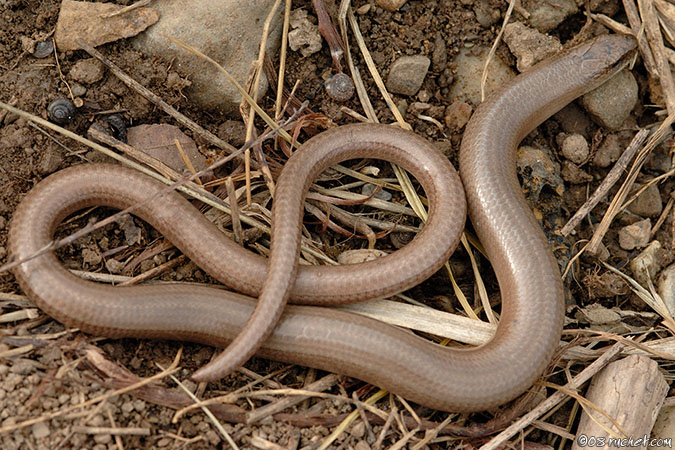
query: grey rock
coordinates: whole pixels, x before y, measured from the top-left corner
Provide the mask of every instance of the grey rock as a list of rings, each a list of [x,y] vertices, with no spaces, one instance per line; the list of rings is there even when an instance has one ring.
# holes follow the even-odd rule
[[[415,95],[421,87],[428,70],[431,62],[428,57],[421,55],[413,56],[401,56],[392,64],[387,81],[387,87],[390,92],[403,95]]]
[[[94,58],[89,58],[87,59],[81,60],[75,63],[69,72],[69,76],[74,80],[86,84],[92,84],[98,81],[103,77],[104,71],[103,64]]]
[[[519,22],[512,22],[507,25],[504,30],[504,39],[510,50],[517,57],[517,68],[521,72],[541,61],[559,52],[563,48],[560,42],[557,38],[541,33],[535,29],[529,28]]]
[[[237,115],[242,96],[233,84],[211,64],[171,43],[165,35],[174,37],[196,48],[219,63],[243,86],[247,79],[251,65],[257,58],[264,23],[275,1],[270,0],[259,0],[247,3],[245,8],[240,0],[165,0],[153,3],[153,7],[160,12],[160,21],[133,39],[133,45],[150,57],[164,60],[193,82],[187,93],[190,99],[204,108],[221,111],[227,114]],[[279,14],[271,24],[266,51],[272,56],[278,49],[281,32],[280,9]],[[269,85],[263,75],[258,95],[262,95]]]
[[[444,118],[445,125],[452,131],[456,131],[459,130],[465,126],[470,118],[472,113],[472,108],[468,103],[457,100],[447,107]]]
[[[658,186],[657,184],[652,184],[633,201],[628,207],[629,211],[637,215],[644,217],[655,217],[659,216],[663,208],[662,202]]]
[[[547,0],[528,0],[522,4],[523,8],[530,14],[529,20],[530,24],[542,32],[547,32],[555,28],[568,17],[579,10],[574,0],[560,0],[555,2],[551,2]]]
[[[582,98],[582,103],[586,109],[599,124],[605,127],[613,130],[618,129],[627,118],[637,101],[638,95],[638,87],[636,79],[630,71],[623,70],[596,89],[586,94]]]
[[[618,235],[619,241],[619,245],[622,249],[630,251],[636,248],[644,248],[649,242],[651,227],[651,222],[648,218],[630,225],[628,225],[620,229]]]
[[[476,19],[484,28],[489,28],[493,25],[499,20],[501,16],[500,11],[492,6],[489,0],[477,0],[473,8]]]
[[[455,79],[457,80],[452,87],[450,93],[450,99],[468,100],[476,107],[481,101],[480,82],[485,62],[490,49],[475,47],[470,49],[466,48],[462,48],[452,64],[456,67]],[[486,96],[493,91],[515,76],[514,71],[508,66],[496,55],[491,61],[489,66],[485,92]]]
[[[56,171],[59,167],[63,161],[63,156],[56,150],[52,148],[48,148],[47,150],[42,153],[38,162],[37,170],[39,174],[44,176],[52,173]]]
[[[629,266],[633,274],[634,279],[644,287],[648,287],[648,280],[653,280],[660,269],[657,256],[657,251],[661,249],[661,243],[655,240],[650,243],[639,255],[631,260]]]
[[[608,167],[619,158],[623,150],[620,137],[615,134],[609,134],[601,144],[592,160],[592,164],[597,167],[605,168]]]
[[[673,317],[675,317],[675,264],[672,264],[662,271],[658,279],[657,288],[659,294]]]

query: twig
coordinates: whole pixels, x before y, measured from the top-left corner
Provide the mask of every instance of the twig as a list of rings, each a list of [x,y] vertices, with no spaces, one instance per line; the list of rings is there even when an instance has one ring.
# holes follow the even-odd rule
[[[517,0],[510,0],[508,8],[505,14],[503,22],[501,27],[489,52],[485,62],[481,77],[481,81],[480,85],[481,91],[481,102],[485,100],[485,89],[488,73],[488,68],[489,64],[493,58],[497,47],[500,42],[506,26],[508,23],[513,10]]]

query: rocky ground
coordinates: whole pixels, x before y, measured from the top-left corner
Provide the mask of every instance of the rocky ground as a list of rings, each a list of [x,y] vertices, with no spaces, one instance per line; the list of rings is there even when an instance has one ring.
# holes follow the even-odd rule
[[[376,404],[385,419],[358,417],[342,430],[337,426],[353,409],[352,394],[364,400],[378,390],[357,380],[256,358],[234,375],[207,385],[193,383],[188,376],[213,357],[214,349],[196,344],[128,339],[110,340],[70,330],[37,310],[19,289],[11,273],[0,273],[0,448],[227,448],[227,436],[243,448],[318,448],[324,441],[333,448],[443,448],[482,445],[489,437],[452,437],[436,429],[449,415],[387,397]],[[670,381],[673,368],[664,356],[675,352],[668,340],[675,307],[673,140],[670,132],[652,149],[641,166],[633,169],[633,159],[613,171],[640,127],[655,131],[667,115],[672,94],[641,55],[633,68],[563,109],[526,138],[518,153],[518,170],[527,198],[549,238],[566,281],[567,299],[566,341],[577,337],[584,350],[604,348],[608,341],[586,333],[590,330],[640,338],[660,348],[660,372]],[[118,137],[127,128],[129,142],[138,148],[171,147],[178,138],[188,157],[152,155],[184,174],[186,158],[199,169],[223,155],[227,144],[239,148],[247,138],[238,95],[227,78],[197,57],[169,45],[166,35],[204,44],[201,51],[219,61],[244,84],[257,51],[271,2],[196,2],[192,9],[170,1],[149,3],[160,12],[134,11],[138,20],[109,24],[97,49],[129,76],[206,130],[131,127],[158,124],[181,125],[160,107],[141,96],[90,54],[79,48],[52,50],[51,39],[76,38],[85,24],[108,21],[100,12],[62,24],[59,1],[0,0],[0,101],[46,119],[50,104],[60,98],[76,103],[63,127],[83,137],[96,122]],[[480,100],[480,79],[486,58],[506,15],[508,3],[498,0],[359,0],[350,5],[365,46],[392,99],[391,105],[382,97],[352,30],[348,45],[377,118],[385,124],[404,119],[415,132],[437,145],[455,165],[463,129]],[[581,0],[523,0],[515,9],[491,63],[486,86],[488,91],[565,47],[628,24],[624,4],[616,0],[591,0],[592,22],[587,20]],[[328,127],[362,120],[367,113],[356,94],[343,101],[343,88],[332,85],[336,72],[351,73],[344,57],[336,62],[319,32],[317,13],[310,0],[292,1],[284,86],[298,100],[289,109],[308,101],[298,139],[302,141]],[[153,281],[214,282],[142,221],[127,218],[93,233],[58,251],[66,266],[98,281],[118,283],[149,274]],[[19,201],[36,183],[52,173],[85,160],[99,163],[110,158],[18,115],[0,111],[0,256],[5,263],[7,226]],[[302,255],[313,264],[325,259],[342,261],[370,245],[362,233],[326,231],[325,218],[306,215],[306,233],[316,253]],[[513,445],[565,447],[575,433],[581,408],[569,401],[545,420],[554,425],[529,428]],[[232,172],[243,213],[267,226],[270,197],[260,172],[254,172],[253,206],[247,207],[241,166],[233,163],[208,175],[215,194],[226,199],[228,190],[217,182]],[[342,205],[345,211],[414,231],[420,222],[407,213],[405,196],[393,188],[376,192],[385,206]],[[463,314],[446,271],[406,293],[406,297],[447,312]],[[461,249],[450,260],[457,283],[477,311],[481,305],[468,253]],[[236,400],[214,407],[218,426],[199,410],[173,416],[192,401],[177,386],[178,380],[201,400],[236,392]],[[99,207],[75,216],[57,231],[61,238],[112,213]],[[281,64],[279,47],[283,20],[282,14],[271,24],[267,40],[272,78]],[[633,201],[605,226],[600,223],[630,174],[636,175],[626,199]],[[287,146],[279,140],[262,144],[274,178],[284,164]],[[375,228],[376,249],[392,252],[411,238],[407,232],[387,233]],[[387,163],[350,162],[353,169],[397,184],[395,175]],[[474,252],[493,307],[499,309],[498,287],[487,261]],[[269,246],[266,234],[244,224],[243,237],[246,247],[265,255]],[[182,349],[179,370],[133,392],[116,392],[168,368]],[[674,406],[672,389],[653,436],[674,437],[670,412]],[[482,414],[450,416],[450,425],[483,423],[507,413],[497,410]],[[292,402],[299,397],[269,390],[312,386],[327,395]],[[272,79],[258,103],[274,117],[276,81]],[[335,172],[322,175],[321,184],[326,189],[356,181]],[[245,414],[271,404],[284,406],[247,425]],[[205,213],[232,235],[231,219],[213,209]],[[560,362],[574,374],[590,363],[577,357]],[[324,1],[328,13],[338,24],[340,2]],[[565,384],[565,374],[553,369],[548,382]],[[666,27],[672,12],[662,5],[656,9]],[[586,207],[597,188],[604,189],[597,206]],[[578,252],[598,233],[596,251]],[[353,190],[370,196],[374,186],[360,183]],[[130,37],[105,44],[108,31]],[[262,133],[267,125],[257,117],[254,127]],[[616,175],[614,184],[605,189],[602,183]],[[579,209],[587,213],[568,223]],[[131,39],[159,18],[157,25]],[[109,4],[130,5],[132,1],[120,0]],[[348,219],[341,228],[355,228]],[[441,341],[423,329],[422,335]]]

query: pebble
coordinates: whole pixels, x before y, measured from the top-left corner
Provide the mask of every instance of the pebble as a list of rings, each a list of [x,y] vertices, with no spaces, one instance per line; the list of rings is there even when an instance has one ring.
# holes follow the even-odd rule
[[[432,61],[432,66],[435,71],[439,72],[445,69],[448,59],[448,53],[446,43],[441,33],[437,33],[434,44],[434,48],[431,59]]]
[[[464,101],[456,100],[449,106],[447,108],[445,112],[444,121],[447,128],[451,131],[458,131],[464,127],[468,122],[473,111],[471,106]]]
[[[621,143],[621,138],[616,134],[609,134],[601,144],[592,160],[592,164],[597,167],[604,168],[608,167],[616,161],[620,156],[623,150]]]
[[[580,164],[586,161],[589,155],[589,145],[585,138],[579,134],[572,134],[565,137],[562,141],[561,149],[564,157],[575,164]]]
[[[131,401],[127,401],[122,404],[121,409],[126,415],[134,410],[134,406],[132,402]]]
[[[675,435],[675,406],[668,406],[664,405],[660,410],[650,436],[651,439],[661,439],[666,440],[670,443]],[[653,449],[657,447],[656,446],[649,448]]]
[[[217,135],[221,138],[227,141],[232,145],[236,147],[240,147],[244,145],[246,138],[246,127],[242,121],[234,120],[226,120],[218,126]]]
[[[552,117],[559,123],[564,132],[571,134],[580,134],[586,137],[590,136],[589,132],[592,123],[587,114],[578,106],[576,102],[572,102],[563,108]]]
[[[366,428],[365,430],[365,425],[362,421],[358,421],[351,429],[350,434],[354,437],[358,439],[361,439],[365,434]]]
[[[308,20],[308,11],[300,8],[291,12],[290,25],[292,29],[288,34],[288,44],[292,51],[300,51],[303,57],[307,57],[319,51],[322,47],[322,38],[317,25]]]
[[[590,285],[587,281],[588,286],[592,293],[593,297],[600,298],[610,298],[619,295],[625,295],[628,291],[626,281],[619,275],[608,271],[599,276],[592,276],[596,278],[594,280]]]
[[[421,55],[413,56],[401,56],[393,63],[390,69],[386,84],[389,91],[396,94],[407,95],[415,95],[420,89],[428,71],[431,62],[428,57]]]
[[[507,25],[504,30],[504,40],[517,60],[517,69],[521,72],[531,67],[537,63],[561,51],[562,47],[560,42],[557,38],[541,33],[537,29],[530,28],[519,22],[512,22]]]
[[[54,149],[50,146],[41,155],[37,165],[37,170],[40,175],[45,176],[50,174],[58,170],[64,159],[61,154],[61,153]]]
[[[354,250],[348,250],[342,253],[338,257],[338,262],[343,265],[350,264],[355,264],[374,260],[387,255],[387,253],[381,250],[373,249],[356,249]]]
[[[597,88],[584,95],[581,100],[583,105],[595,120],[602,126],[611,130],[615,130],[621,127],[622,123],[627,119],[636,103],[638,98],[638,87],[636,79],[630,71],[626,70],[622,70],[609,80]]]
[[[367,442],[363,440],[359,440],[356,444],[355,443],[354,450],[369,450],[372,448],[371,447]]]
[[[496,8],[492,7],[490,0],[477,0],[473,8],[474,13],[479,24],[485,28],[489,28],[498,22],[501,16],[500,11]]]
[[[157,58],[172,66],[183,76],[188,76],[192,84],[185,92],[191,101],[208,110],[217,110],[232,115],[239,115],[241,95],[229,79],[210,63],[168,42],[166,34],[189,44],[220,63],[241,85],[245,85],[252,62],[257,61],[263,26],[275,0],[260,0],[243,3],[239,0],[164,0],[152,3],[152,7],[159,12],[160,20],[149,29],[132,39],[132,45],[141,51],[150,59]],[[278,8],[278,16],[271,22],[266,52],[273,59],[279,47],[282,29],[283,8]],[[263,76],[257,98],[262,98],[268,86],[267,79]]]
[[[33,435],[35,439],[41,439],[47,437],[50,433],[50,431],[48,425],[44,422],[38,422],[31,427]]]
[[[663,300],[671,314],[671,315],[675,317],[675,264],[672,264],[662,271],[658,279],[657,288],[659,294]]]
[[[644,217],[656,217],[661,214],[663,207],[659,189],[657,184],[652,184],[633,201],[628,207],[629,211],[637,215]],[[640,186],[635,186],[636,190]]]
[[[636,257],[630,261],[629,266],[633,274],[634,279],[644,287],[647,288],[649,279],[653,280],[660,269],[656,253],[662,247],[660,241],[654,240]]]
[[[620,229],[618,234],[619,246],[623,249],[629,251],[638,248],[644,248],[649,242],[651,227],[651,222],[649,218],[644,220],[640,221],[624,227]]]
[[[554,29],[568,17],[576,13],[578,10],[575,0],[557,0],[554,2],[547,0],[531,0],[523,4],[524,9],[529,13],[529,24],[542,32],[547,32]]]
[[[92,84],[102,79],[104,72],[103,64],[94,58],[90,58],[82,60],[75,63],[69,72],[69,76],[74,80],[86,84]]]
[[[98,434],[94,434],[93,438],[96,443],[99,444],[107,444],[111,442],[112,438],[111,434],[106,434],[96,433]]]
[[[471,49],[462,48],[454,59],[453,64],[456,69],[455,77],[456,81],[451,88],[449,98],[454,99],[468,100],[475,106],[481,102],[480,82],[484,66],[489,50],[482,47],[475,47]],[[514,71],[508,66],[496,55],[491,61],[486,82],[485,94],[487,95],[515,76]]]
[[[375,0],[376,5],[386,10],[391,12],[396,11],[402,7],[408,0]]]
[[[11,373],[21,375],[25,375],[29,374],[35,370],[35,362],[25,359],[16,359],[10,369]]]
[[[124,263],[121,262],[115,259],[107,259],[105,262],[106,267],[111,274],[120,274],[122,271],[124,267]]]
[[[570,161],[563,161],[562,166],[561,175],[564,181],[573,184],[581,184],[589,182],[593,180],[592,176],[572,162]]]
[[[74,97],[82,97],[86,94],[87,90],[87,88],[82,85],[78,83],[72,83],[71,86],[71,91]]]

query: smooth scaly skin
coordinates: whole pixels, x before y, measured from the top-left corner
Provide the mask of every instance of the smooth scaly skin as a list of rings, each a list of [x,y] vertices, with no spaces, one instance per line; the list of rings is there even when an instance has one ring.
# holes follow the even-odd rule
[[[466,130],[459,158],[469,204],[469,214],[496,271],[502,291],[502,319],[494,340],[473,350],[443,348],[397,328],[351,313],[314,306],[288,306],[257,355],[350,375],[388,389],[414,401],[436,409],[455,411],[480,411],[503,403],[519,395],[543,372],[559,339],[563,315],[562,289],[558,269],[542,233],[523,200],[515,176],[514,149],[523,136],[564,105],[608,78],[634,46],[630,39],[609,36],[574,49],[516,78],[478,107]],[[389,295],[417,284],[439,268],[456,245],[463,223],[463,198],[454,169],[432,146],[414,135],[383,125],[353,125],[333,129],[310,140],[289,160],[279,181],[275,197],[273,243],[270,265],[287,264],[265,289],[276,295],[272,308],[263,310],[267,324],[273,324],[289,288],[292,302],[319,305],[336,304]],[[385,259],[359,265],[335,267],[300,267],[293,283],[304,192],[313,177],[323,168],[346,158],[376,157],[396,162],[410,171],[422,184],[431,204],[429,221],[413,242]],[[234,339],[252,314],[255,299],[213,288],[176,285],[141,286],[117,288],[84,281],[68,273],[51,253],[31,260],[13,270],[24,292],[47,313],[67,324],[98,335],[187,340],[223,347]],[[114,166],[78,166],[55,174],[39,184],[20,205],[12,220],[8,242],[12,257],[27,258],[49,243],[58,224],[74,210],[100,204],[121,208],[141,201],[164,186],[130,170]],[[263,288],[267,262],[228,241],[183,198],[173,192],[135,213],[152,224],[197,264],[220,281],[244,293],[258,295]]]

